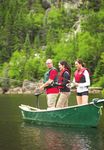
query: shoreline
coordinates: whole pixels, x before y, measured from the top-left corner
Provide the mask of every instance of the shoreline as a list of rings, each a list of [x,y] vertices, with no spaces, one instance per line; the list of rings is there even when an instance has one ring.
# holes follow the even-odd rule
[[[2,87],[1,89],[0,87],[0,94],[34,94],[34,92],[35,88],[30,89],[32,88],[28,88],[26,89],[25,87],[25,89],[21,87],[17,87],[15,88],[11,88],[7,90],[3,91]],[[89,93],[91,93],[95,94],[93,93],[97,94],[102,93],[100,92],[104,89],[101,87],[89,87]],[[71,92],[75,92],[77,90],[75,89],[71,89]]]
[[[88,90],[89,88],[89,93],[95,94],[93,93],[97,94],[98,92],[98,94],[102,92],[101,91],[104,89],[101,87],[89,87]],[[75,89],[70,90],[73,92],[74,92],[77,90]]]

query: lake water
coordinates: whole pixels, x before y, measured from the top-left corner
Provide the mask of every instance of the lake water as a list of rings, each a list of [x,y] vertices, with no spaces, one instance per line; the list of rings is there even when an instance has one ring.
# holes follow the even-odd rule
[[[25,104],[33,106],[36,106],[36,97],[33,95],[0,95],[0,150],[103,150],[104,148],[104,114],[102,117],[100,121],[100,125],[96,128],[75,128],[51,127],[37,126],[24,123],[22,119],[20,111],[18,107],[21,104]],[[42,95],[39,98],[40,108],[46,108],[46,102],[45,97],[46,96]],[[69,101],[70,105],[72,105],[76,103],[75,98],[76,97],[72,94],[70,99]],[[95,97],[100,97],[100,95],[92,94],[94,95],[90,95],[90,100]]]

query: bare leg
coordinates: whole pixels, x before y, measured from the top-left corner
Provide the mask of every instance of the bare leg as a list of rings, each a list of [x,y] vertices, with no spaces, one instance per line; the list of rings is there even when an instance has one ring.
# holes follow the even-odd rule
[[[77,104],[80,105],[82,104],[82,96],[76,96],[77,100]]]
[[[82,98],[82,104],[87,104],[88,102],[88,95],[83,95]]]

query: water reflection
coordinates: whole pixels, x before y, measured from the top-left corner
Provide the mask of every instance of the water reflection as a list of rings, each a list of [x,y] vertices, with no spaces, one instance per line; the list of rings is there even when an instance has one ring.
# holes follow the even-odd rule
[[[99,128],[72,128],[54,127],[50,127],[34,126],[26,124],[22,124],[22,129],[20,132],[22,145],[27,146],[27,142],[30,147],[31,150],[33,149],[44,150],[102,150],[104,147],[104,130],[102,130]],[[25,147],[22,148],[25,149]]]

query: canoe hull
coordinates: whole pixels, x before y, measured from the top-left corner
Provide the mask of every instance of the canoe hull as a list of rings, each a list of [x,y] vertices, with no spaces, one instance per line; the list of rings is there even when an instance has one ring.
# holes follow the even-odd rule
[[[90,103],[86,105],[74,106],[61,109],[47,110],[31,110],[28,108],[26,109],[21,106],[22,118],[23,116],[24,121],[40,125],[42,124],[43,125],[60,126],[85,126],[96,127],[98,126],[101,115],[101,111],[102,105],[94,105],[94,103]]]

